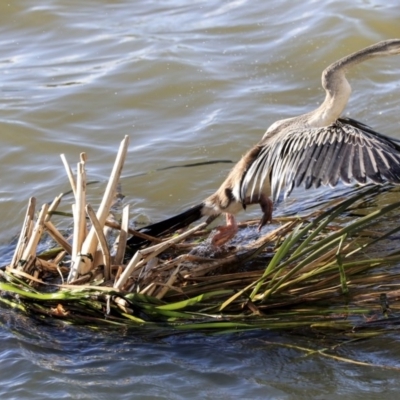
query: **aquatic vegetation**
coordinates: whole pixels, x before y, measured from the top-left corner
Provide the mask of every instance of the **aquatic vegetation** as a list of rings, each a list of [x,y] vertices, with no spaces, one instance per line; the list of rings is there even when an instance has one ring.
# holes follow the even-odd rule
[[[55,215],[68,219],[72,216],[56,211],[63,197],[58,195],[52,204],[44,204],[35,217],[36,200],[30,199],[19,240],[11,263],[0,271],[0,303],[44,321],[54,323],[83,324],[94,328],[105,327],[183,331],[199,330],[219,333],[252,329],[306,330],[318,334],[339,334],[343,338],[362,338],[396,329],[398,324],[400,256],[397,243],[399,202],[380,205],[380,199],[386,192],[399,190],[388,185],[355,188],[345,196],[329,200],[304,214],[274,219],[270,229],[255,240],[226,246],[216,251],[209,243],[210,231],[204,222],[188,229],[158,238],[153,238],[129,228],[129,205],[125,206],[119,215],[110,216],[128,144],[127,136],[122,142],[112,173],[97,213],[86,200],[86,159],[82,153],[76,177],[63,156],[75,197],[72,238],[68,238],[68,232],[61,232],[50,220]],[[140,235],[152,243],[130,255],[126,243],[129,234]],[[241,230],[256,226],[258,221],[248,221],[240,225]],[[116,243],[109,240],[117,235]],[[45,244],[46,251],[39,250]]]

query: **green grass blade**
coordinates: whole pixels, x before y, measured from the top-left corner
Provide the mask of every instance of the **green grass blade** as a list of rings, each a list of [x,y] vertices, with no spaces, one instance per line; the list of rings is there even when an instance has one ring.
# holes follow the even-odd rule
[[[191,306],[195,305],[205,300],[215,297],[227,295],[234,293],[233,290],[220,290],[217,291],[206,293],[200,295],[189,299],[178,302],[173,303],[155,307],[158,310],[177,310],[184,309]]]

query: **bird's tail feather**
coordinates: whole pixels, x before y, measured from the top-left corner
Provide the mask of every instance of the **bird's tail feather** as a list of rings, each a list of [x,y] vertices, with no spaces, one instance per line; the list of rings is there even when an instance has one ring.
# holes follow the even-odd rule
[[[201,203],[201,204],[194,206],[187,210],[179,214],[167,219],[147,226],[138,230],[140,232],[154,237],[158,237],[164,234],[170,233],[182,228],[186,227],[202,217],[202,210],[205,204]],[[136,250],[140,247],[144,245],[150,243],[146,240],[135,236],[132,236],[127,242],[127,246],[132,250]]]

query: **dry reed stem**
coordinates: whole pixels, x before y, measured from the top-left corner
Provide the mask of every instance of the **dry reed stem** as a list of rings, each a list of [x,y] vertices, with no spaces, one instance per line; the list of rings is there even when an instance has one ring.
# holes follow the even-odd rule
[[[163,242],[163,239],[162,239],[148,235],[133,229],[129,228],[128,232],[134,236],[147,240],[154,243],[159,243]]]
[[[51,203],[49,207],[45,218],[45,222],[51,221],[50,220],[52,216],[52,213],[56,211],[60,203],[63,196],[63,193],[60,194],[54,198],[53,202]]]
[[[35,261],[35,266],[38,268],[47,272],[51,272],[55,274],[59,271],[63,273],[68,273],[69,269],[70,268],[65,267],[61,267],[56,264],[55,262],[51,262],[41,259],[37,257]]]
[[[139,287],[141,282],[143,281],[143,277],[147,276],[147,275],[150,271],[153,272],[158,271],[159,273],[159,270],[157,270],[157,266],[159,265],[159,260],[157,257],[153,257],[149,262],[148,261],[140,271],[137,278],[138,285],[137,286]],[[154,274],[156,275],[160,274],[158,273],[159,274]]]
[[[173,285],[177,279],[180,268],[180,266],[177,266],[170,276],[167,282],[166,283],[155,296],[158,299],[162,299],[165,295],[170,289],[173,289]]]
[[[85,284],[80,285],[70,284],[59,284],[52,282],[46,282],[40,279],[36,279],[31,275],[25,272],[16,270],[12,270],[10,267],[6,267],[6,271],[15,275],[25,278],[28,280],[34,280],[35,282],[45,286],[52,286],[57,287],[61,289],[65,289],[75,291],[82,291],[91,290],[95,292],[110,292],[111,288],[108,286],[83,285]],[[89,275],[83,277],[86,279],[91,277],[91,274],[87,274]]]
[[[123,267],[120,265],[119,264],[117,271],[115,275],[114,282],[114,283],[117,282],[121,275],[123,271]]]
[[[119,149],[103,198],[96,215],[98,221],[100,226],[104,226],[114,198],[114,194],[119,181],[128,148],[129,141],[129,137],[127,135],[121,143]],[[82,246],[81,255],[73,260],[74,262],[68,277],[68,282],[75,280],[79,274],[85,274],[92,269],[92,263],[98,242],[96,232],[93,225]]]
[[[131,314],[131,316],[134,312],[135,311],[131,308],[127,306],[129,305],[126,300],[119,297],[115,297],[113,300],[114,302],[121,310],[127,314]]]
[[[383,289],[385,290],[382,289],[371,294],[372,293],[363,293],[357,294],[351,299],[361,304],[372,302],[375,303],[379,303],[380,298],[379,297],[383,290],[384,293],[389,303],[393,303],[399,301],[400,299],[400,290],[398,289],[394,289],[388,290],[388,288]],[[389,304],[390,308],[393,305]]]
[[[170,247],[178,242],[187,238],[194,232],[205,227],[208,223],[204,222],[175,237],[166,241],[136,252],[122,274],[119,279],[114,285],[114,289],[120,290],[125,284],[128,279],[134,271],[153,258]]]
[[[167,240],[163,242],[144,249],[140,251],[143,256],[150,254],[156,253],[156,255],[157,255],[164,251],[173,245],[189,237],[195,232],[200,229],[202,229],[209,224],[206,223],[208,222],[204,222],[194,227],[179,235]]]
[[[40,279],[38,278],[36,278],[32,275],[26,272],[15,269],[11,269],[7,267],[6,270],[6,272],[8,272],[12,274],[13,275],[19,276],[29,281],[34,281],[34,282],[46,285],[46,283]]]
[[[148,241],[156,243],[160,243],[164,240],[162,239],[147,235],[131,228],[128,228],[128,233]],[[121,224],[118,223],[109,219],[105,220],[105,225],[112,228],[116,230],[121,230]]]
[[[21,258],[24,251],[26,245],[29,239],[32,229],[36,204],[36,198],[32,197],[29,200],[28,205],[23,224],[22,228],[16,247],[10,266],[12,268],[16,268],[18,263]]]
[[[32,210],[32,214],[30,222],[28,226],[28,229],[26,235],[27,241],[25,244],[26,246],[29,241],[29,240],[32,235],[35,225],[35,216],[36,210],[34,207]],[[35,201],[35,208],[36,206],[36,199]]]
[[[52,261],[53,263],[57,265],[63,260],[67,253],[67,251],[65,250],[64,250],[60,251],[60,252]]]
[[[126,248],[126,243],[128,234],[129,224],[129,205],[126,205],[123,209],[122,216],[121,227],[118,240],[118,245],[116,253],[114,257],[113,263],[118,265],[123,263],[123,260]]]
[[[44,224],[47,231],[54,240],[70,254],[72,253],[72,248],[71,246],[57,229],[50,221],[53,212],[55,212],[59,205],[63,196],[63,192],[57,196],[55,198],[49,207],[47,213],[45,217]]]
[[[20,265],[17,269],[27,270],[29,269],[36,256],[36,252],[37,246],[39,242],[44,229],[44,221],[49,205],[45,203],[42,207],[37,220],[34,228],[30,237],[27,245],[20,260]]]
[[[120,290],[125,284],[134,270],[137,265],[142,259],[143,258],[140,252],[141,251],[137,251],[133,257],[131,259],[125,268],[123,272],[119,275],[118,279],[119,280],[115,279],[114,286],[115,289]]]
[[[71,236],[72,240],[72,247],[71,258],[74,260],[77,256],[79,254],[78,241],[78,237],[77,233],[79,228],[79,223],[77,223],[78,217],[77,210],[77,206],[75,202],[71,205],[73,220],[73,232]]]
[[[48,221],[44,223],[46,229],[49,234],[67,253],[71,255],[72,253],[72,247],[57,229],[50,221]]]
[[[280,226],[272,231],[267,233],[247,246],[248,249],[257,249],[263,246],[269,242],[276,242],[279,238],[284,236],[291,232],[295,226],[299,224],[299,219],[295,219],[297,220],[292,220],[285,223],[284,225]]]
[[[66,171],[74,196],[76,196],[76,185],[74,176],[69,164],[64,154],[61,154],[60,156]]]
[[[169,261],[164,262],[164,263],[157,266],[155,270],[149,272],[160,272],[167,271],[171,269],[184,262],[199,263],[213,262],[215,259],[198,256],[190,254],[182,254]]]
[[[86,211],[91,221],[92,226],[95,230],[102,254],[103,258],[104,266],[104,277],[107,282],[110,278],[111,274],[111,269],[110,254],[105,235],[93,209],[90,204],[87,204]]]
[[[33,273],[33,276],[35,280],[38,279],[39,273],[38,269],[37,271],[36,269]],[[32,279],[29,283],[30,286],[33,286],[34,285],[34,281]]]
[[[87,182],[86,169],[86,153],[80,153],[80,163],[78,163],[79,166],[77,172],[77,204],[79,204],[81,209],[79,212],[80,214],[80,234],[83,239],[87,237],[87,229],[86,220],[85,207],[87,202],[86,197]],[[80,237],[80,239],[83,244],[83,241]]]
[[[155,287],[155,284],[156,283],[152,282],[150,284],[145,287],[145,288],[138,292],[141,294],[145,294],[149,296],[151,296],[154,291]]]
[[[72,257],[74,260],[82,248],[82,245],[86,237],[86,216],[85,212],[86,200],[86,187],[85,170],[85,166],[81,161],[77,165],[77,179],[76,184],[75,205],[72,207],[74,219],[74,227],[73,238],[72,253]]]
[[[193,268],[190,270],[182,270],[182,274],[185,279],[191,279],[203,276],[208,273],[218,268],[229,266],[234,266],[243,261],[243,255],[232,254],[233,255],[220,259],[214,261],[209,263],[210,264],[203,265],[199,267]]]

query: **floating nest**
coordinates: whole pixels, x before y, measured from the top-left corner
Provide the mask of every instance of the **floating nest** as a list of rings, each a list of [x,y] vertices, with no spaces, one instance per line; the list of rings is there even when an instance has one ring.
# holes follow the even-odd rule
[[[379,334],[397,328],[400,291],[398,287],[400,253],[397,243],[399,202],[377,207],[383,191],[394,190],[388,186],[368,186],[355,190],[349,195],[329,201],[305,215],[277,219],[267,233],[248,243],[224,247],[216,252],[209,243],[210,232],[204,223],[165,237],[152,238],[129,228],[129,205],[125,206],[119,215],[110,215],[128,146],[128,136],[121,144],[104,196],[96,214],[86,200],[86,157],[82,153],[75,177],[64,156],[62,157],[75,198],[73,206],[73,233],[60,232],[51,221],[63,196],[59,194],[50,205],[44,204],[37,214],[35,198],[30,199],[22,229],[11,263],[0,270],[0,302],[47,323],[83,324],[93,327],[103,326],[142,329],[228,332],[252,329],[270,329],[309,330],[319,334],[340,333],[341,337],[362,337]],[[127,237],[138,234],[152,243],[131,255],[126,245]],[[257,221],[247,221],[241,228],[254,225]]]

